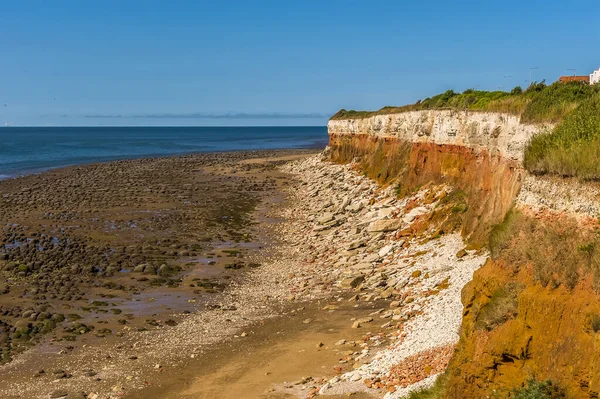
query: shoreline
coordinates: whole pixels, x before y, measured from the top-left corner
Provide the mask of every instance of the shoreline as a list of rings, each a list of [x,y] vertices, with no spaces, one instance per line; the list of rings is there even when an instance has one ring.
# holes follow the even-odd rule
[[[116,162],[121,162],[170,158],[182,157],[198,155],[234,153],[246,153],[266,151],[278,152],[279,151],[304,151],[311,152],[321,151],[325,148],[327,139],[323,139],[322,142],[309,144],[302,146],[286,148],[260,149],[216,150],[196,151],[162,154],[164,153],[138,155],[140,156],[127,155],[123,157],[118,156],[101,158],[83,161],[79,163],[66,163],[58,165],[19,170],[14,172],[0,171],[0,181],[16,179],[33,175],[37,175],[58,170],[79,167],[91,166],[100,164]]]

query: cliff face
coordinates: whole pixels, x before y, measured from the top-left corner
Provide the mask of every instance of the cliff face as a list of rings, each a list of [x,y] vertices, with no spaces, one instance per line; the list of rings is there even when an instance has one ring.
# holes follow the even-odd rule
[[[521,124],[516,116],[503,114],[440,110],[436,111],[416,111],[349,120],[331,120],[328,125],[330,139],[329,146],[332,161],[346,163],[358,159],[366,175],[384,184],[396,184],[400,193],[407,193],[427,183],[450,183],[466,193],[468,206],[464,220],[463,235],[476,244],[483,243],[490,226],[501,221],[518,193],[523,172],[520,166],[524,147],[531,136],[540,130],[539,126]]]
[[[532,136],[540,131],[540,126],[535,125],[521,124],[518,116],[496,113],[446,110],[427,110],[385,115],[377,115],[369,118],[346,120],[331,120],[328,124],[329,137],[344,136],[366,135],[376,139],[395,139],[412,143],[423,143],[447,146],[460,146],[479,152],[486,152],[490,155],[521,161],[524,147]]]
[[[600,305],[588,279],[583,279],[572,291],[563,286],[552,289],[543,286],[534,280],[532,269],[524,268],[515,274],[513,266],[502,262],[490,261],[475,273],[473,279],[463,290],[464,311],[460,342],[448,370],[450,380],[447,397],[453,399],[488,397],[493,391],[505,398],[512,389],[522,386],[531,378],[558,382],[567,392],[569,398],[598,398],[600,390],[600,337],[595,323],[600,312]],[[514,296],[514,305],[509,314],[498,313],[490,316],[487,309],[510,305],[497,305],[499,293],[507,287],[516,287],[519,293]],[[491,316],[493,324],[485,325]]]
[[[462,292],[464,309],[460,342],[447,371],[446,398],[453,398],[510,397],[512,389],[524,386],[529,379],[552,380],[564,387],[569,398],[600,398],[600,306],[597,298],[600,291],[600,228],[598,222],[600,183],[585,184],[556,177],[539,178],[526,173],[520,165],[524,148],[531,136],[544,130],[544,126],[522,125],[517,117],[499,114],[447,111],[415,111],[353,120],[331,120],[328,125],[330,138],[329,150],[332,161],[344,163],[354,161],[367,175],[383,184],[395,185],[400,196],[430,182],[447,183],[464,192],[468,206],[462,225],[463,236],[473,244],[489,246],[492,255]]]

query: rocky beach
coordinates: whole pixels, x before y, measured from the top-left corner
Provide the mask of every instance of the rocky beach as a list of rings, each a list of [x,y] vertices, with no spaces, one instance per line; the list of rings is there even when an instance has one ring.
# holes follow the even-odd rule
[[[461,289],[487,258],[483,250],[465,248],[455,220],[465,211],[460,194],[448,185],[427,185],[408,196],[399,197],[395,187],[383,187],[363,175],[355,164],[339,165],[330,162],[327,155],[293,150],[228,153],[125,161],[69,168],[2,182],[3,248],[0,253],[3,284],[1,300],[3,360],[1,397],[11,398],[156,398],[265,397],[291,397],[336,396],[354,392],[357,397],[398,397],[430,383],[445,369],[458,338],[461,315]]]

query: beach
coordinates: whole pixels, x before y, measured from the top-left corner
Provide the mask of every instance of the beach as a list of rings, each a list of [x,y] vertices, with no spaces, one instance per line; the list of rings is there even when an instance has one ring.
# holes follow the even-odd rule
[[[313,149],[223,153],[122,161],[73,167],[1,182],[4,228],[1,270],[6,282],[0,300],[4,325],[2,380],[1,396],[9,398],[117,398],[310,397],[320,394],[335,397],[352,392],[359,397],[395,397],[414,388],[429,384],[447,363],[458,336],[461,310],[460,291],[485,258],[485,254],[466,250],[457,233],[441,237],[423,227],[449,189],[443,186],[427,187],[399,201],[391,188],[380,187],[349,166],[334,165]],[[410,362],[410,372],[393,373],[406,361]],[[425,352],[425,360],[410,359]]]

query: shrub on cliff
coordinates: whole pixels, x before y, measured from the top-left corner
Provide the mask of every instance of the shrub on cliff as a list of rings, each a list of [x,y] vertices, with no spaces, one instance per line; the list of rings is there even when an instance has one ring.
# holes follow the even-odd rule
[[[537,123],[546,122],[555,123],[560,121],[579,104],[589,98],[594,94],[599,92],[598,87],[579,82],[560,83],[556,82],[548,86],[542,83],[538,84],[532,84],[522,95],[530,100],[524,109],[521,116],[521,121],[527,123]],[[543,84],[543,86],[538,85]]]
[[[435,383],[432,387],[425,389],[417,391],[412,391],[409,396],[409,399],[443,399],[447,397],[446,393],[448,386],[448,376],[446,372],[438,377]]]
[[[518,297],[523,289],[523,285],[516,283],[510,283],[505,286],[498,289],[493,293],[488,303],[483,306],[478,312],[476,318],[476,328],[491,331],[517,316],[518,302]]]
[[[528,381],[526,386],[512,391],[511,399],[560,399],[567,398],[565,390],[550,380],[544,381],[536,381],[534,378]]]
[[[535,136],[526,148],[524,156],[524,165],[530,172],[538,174],[557,174],[563,176],[575,176],[585,180],[600,180],[600,163],[598,159],[600,152],[600,94],[596,94],[584,101],[558,125],[551,133]]]
[[[507,214],[504,221],[492,230],[489,244],[491,255],[494,260],[501,260],[507,265],[517,270],[526,266],[531,266],[534,280],[538,282],[545,287],[556,288],[562,285],[568,289],[572,289],[578,284],[581,273],[591,273],[595,289],[600,292],[600,237],[594,230],[582,230],[574,219],[549,220],[543,221],[514,210]]]

